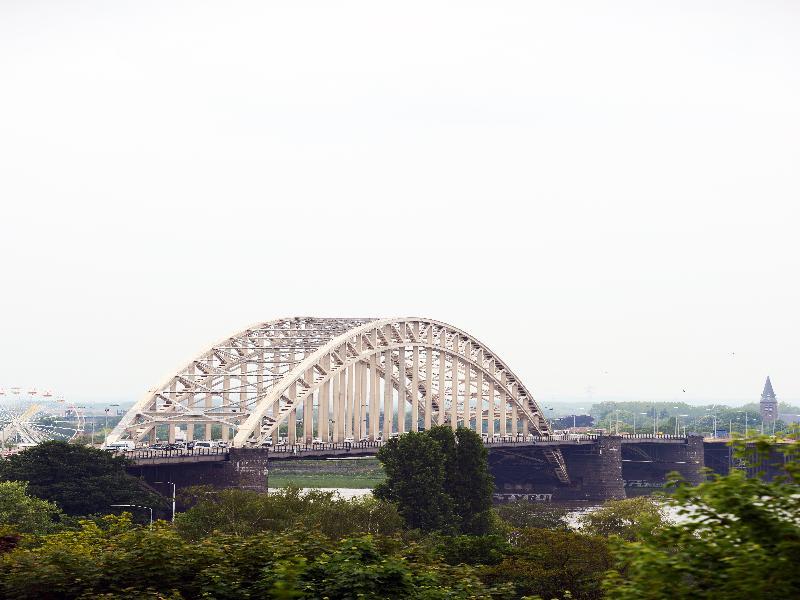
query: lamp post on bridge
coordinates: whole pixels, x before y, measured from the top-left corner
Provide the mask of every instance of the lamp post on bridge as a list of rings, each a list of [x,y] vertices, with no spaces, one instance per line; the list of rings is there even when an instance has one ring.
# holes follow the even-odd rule
[[[657,433],[657,417],[656,406],[654,402],[653,407],[653,436],[656,437]]]
[[[576,429],[576,413],[573,413],[573,429]],[[583,411],[586,409],[583,407],[577,407],[577,410]]]
[[[676,415],[676,437],[681,434],[680,433],[680,423],[679,419],[682,418],[690,416],[687,414],[678,414],[680,415]],[[685,434],[685,424],[684,426],[684,436]]]
[[[172,484],[172,511],[171,522],[174,522],[176,510],[176,483],[169,481],[164,482],[162,481],[158,481],[153,483],[162,484]]]
[[[105,414],[104,435],[104,445],[108,444],[107,443],[108,429],[108,417],[110,409],[111,408],[107,407],[104,410]]]

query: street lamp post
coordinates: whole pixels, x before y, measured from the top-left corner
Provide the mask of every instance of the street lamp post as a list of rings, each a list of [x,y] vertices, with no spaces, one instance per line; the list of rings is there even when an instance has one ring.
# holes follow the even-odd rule
[[[127,504],[113,504],[109,506],[116,507],[126,507],[146,509],[150,511],[150,527],[152,527],[153,521],[153,510],[151,507],[139,505]]]
[[[164,482],[158,481],[153,483],[161,484],[165,484],[164,483],[172,485],[172,516],[171,521],[174,522],[176,510],[176,483],[169,481]]]
[[[687,414],[680,414],[676,416],[676,437],[680,434],[680,430],[679,419],[682,418],[690,416]],[[684,427],[684,437],[685,435],[685,425]]]
[[[576,429],[576,413],[574,413],[573,416],[573,429]],[[577,410],[583,411],[586,409],[583,407],[577,407]]]
[[[657,416],[655,404],[653,406],[653,436],[655,437],[657,434]]]

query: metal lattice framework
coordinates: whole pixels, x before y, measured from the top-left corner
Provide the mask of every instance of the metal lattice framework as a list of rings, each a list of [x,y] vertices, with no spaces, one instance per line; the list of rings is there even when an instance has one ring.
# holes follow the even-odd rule
[[[529,390],[493,352],[469,334],[445,323],[423,318],[394,318],[390,319],[293,317],[258,324],[219,342],[147,393],[122,419],[109,437],[109,443],[122,439],[154,440],[157,428],[164,425],[172,442],[177,428],[185,429],[187,439],[232,439],[234,447],[253,446],[285,435],[288,444],[300,440],[330,442],[388,439],[392,434],[426,429],[436,424],[462,425],[488,436],[549,435],[548,423]],[[559,472],[563,462],[558,452],[552,459]]]

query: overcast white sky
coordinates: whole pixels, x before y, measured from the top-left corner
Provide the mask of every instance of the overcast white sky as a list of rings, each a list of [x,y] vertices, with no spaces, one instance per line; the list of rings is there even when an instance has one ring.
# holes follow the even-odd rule
[[[420,315],[447,321],[476,335],[508,362],[541,400],[594,397],[756,401],[768,373],[781,400],[800,400],[800,5],[792,1],[710,2],[240,2],[59,2],[0,0],[0,387],[38,385],[80,399],[133,399],[214,341],[258,321],[291,315],[350,316]]]

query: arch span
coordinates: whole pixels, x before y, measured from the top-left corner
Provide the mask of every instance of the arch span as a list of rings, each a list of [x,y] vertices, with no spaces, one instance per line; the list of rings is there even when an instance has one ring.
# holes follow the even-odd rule
[[[180,431],[189,439],[230,439],[235,447],[251,446],[285,437],[288,443],[318,439],[334,442],[387,439],[393,434],[426,429],[436,424],[462,425],[488,436],[547,435],[551,429],[529,390],[498,356],[470,334],[440,321],[416,317],[383,319],[293,317],[257,324],[219,342],[165,379],[133,406],[110,435],[108,440],[131,439],[138,441],[166,437],[172,442]]]

